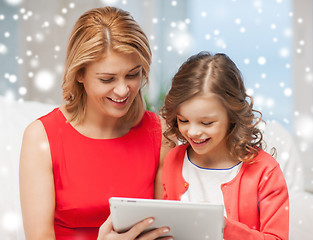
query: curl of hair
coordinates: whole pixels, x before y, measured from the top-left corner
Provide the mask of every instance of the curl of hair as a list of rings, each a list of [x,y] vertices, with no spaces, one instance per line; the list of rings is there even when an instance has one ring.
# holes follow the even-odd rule
[[[84,118],[86,105],[86,93],[84,89],[83,84],[78,82],[79,79],[83,78],[86,66],[89,64],[99,60],[104,57],[107,51],[115,51],[124,54],[136,54],[140,59],[143,70],[143,82],[142,87],[149,82],[149,75],[151,60],[151,51],[147,37],[139,25],[128,12],[118,8],[112,7],[104,7],[92,9],[84,13],[77,21],[70,36],[67,48],[66,58],[64,70],[64,74],[62,86],[63,90],[63,97],[66,102],[66,108],[72,115],[71,121],[81,122]],[[141,91],[140,89],[134,101],[125,117],[125,121],[131,121],[135,122],[144,108],[144,104]]]
[[[183,143],[186,143],[186,140],[180,132],[178,128],[177,119],[177,110],[182,103],[198,95],[208,93],[214,93],[218,97],[228,113],[229,125],[228,133],[226,137],[226,144],[232,156],[241,161],[249,162],[258,154],[258,148],[262,148],[262,140],[263,138],[261,130],[256,126],[262,121],[262,113],[253,109],[253,98],[247,95],[242,76],[239,70],[231,59],[227,55],[219,53],[212,56],[209,52],[201,52],[192,56],[185,62],[182,65],[172,79],[172,86],[165,98],[164,106],[160,109],[160,115],[166,120],[167,128],[163,135],[170,141],[173,136]],[[259,114],[259,117],[255,116],[255,113]]]

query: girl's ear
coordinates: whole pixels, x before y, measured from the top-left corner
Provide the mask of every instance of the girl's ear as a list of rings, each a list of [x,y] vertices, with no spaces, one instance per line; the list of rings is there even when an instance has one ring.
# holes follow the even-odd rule
[[[229,128],[228,132],[231,133],[235,127],[236,125],[236,123],[234,122],[230,122],[229,127]]]

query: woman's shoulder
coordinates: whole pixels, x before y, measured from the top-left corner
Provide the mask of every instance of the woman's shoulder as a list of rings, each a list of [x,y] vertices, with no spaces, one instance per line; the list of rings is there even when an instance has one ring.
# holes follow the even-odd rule
[[[150,121],[156,122],[160,122],[160,116],[154,112],[146,110],[144,113],[143,118],[144,119],[146,119]]]
[[[22,149],[27,149],[31,151],[37,151],[40,149],[43,153],[44,152],[49,148],[44,146],[49,146],[48,142],[48,138],[44,127],[42,123],[39,119],[37,119],[29,124],[25,129],[23,136]],[[39,149],[38,148],[39,145]]]
[[[47,170],[46,174],[47,173],[51,173],[51,167],[52,165],[48,138],[44,127],[41,121],[38,119],[29,124],[25,129],[21,148],[20,157],[20,166],[21,172],[30,167],[25,166],[34,166],[38,170]]]
[[[161,126],[161,121],[159,115],[153,112],[146,110],[143,114],[143,115],[139,121],[135,124],[134,128],[139,128],[144,127],[153,129]]]
[[[27,135],[38,136],[42,134],[43,132],[44,134],[44,127],[42,123],[39,119],[36,119],[36,120],[32,122],[26,127],[24,132],[24,136]]]
[[[46,131],[45,127],[45,123],[50,121],[51,122],[55,121],[55,115],[56,115],[59,108],[55,108],[55,109],[45,115],[42,116],[32,122],[25,128],[23,137],[25,141],[27,141],[42,142],[42,141],[47,139]]]
[[[61,111],[61,107],[57,107],[55,108],[51,111],[44,115],[38,118],[38,120],[42,121],[48,119],[55,119],[58,114],[59,116],[59,114]]]
[[[54,108],[53,110],[46,114],[38,118],[32,122],[25,128],[24,135],[30,134],[36,136],[43,135],[41,134],[45,133],[45,129],[44,127],[43,120],[51,118],[53,119],[56,117],[54,117],[59,109],[60,108]]]

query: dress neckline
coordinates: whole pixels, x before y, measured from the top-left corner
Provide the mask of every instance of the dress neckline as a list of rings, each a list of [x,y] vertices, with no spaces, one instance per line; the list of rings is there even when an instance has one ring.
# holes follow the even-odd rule
[[[57,112],[60,117],[63,122],[64,120],[65,125],[69,127],[75,134],[80,136],[83,138],[94,141],[100,141],[121,140],[126,137],[128,136],[137,128],[142,124],[146,114],[146,111],[144,114],[142,118],[138,124],[130,129],[127,133],[122,136],[114,138],[95,138],[89,137],[85,135],[80,132],[69,122],[68,121],[64,114],[61,110],[60,108],[56,108]]]

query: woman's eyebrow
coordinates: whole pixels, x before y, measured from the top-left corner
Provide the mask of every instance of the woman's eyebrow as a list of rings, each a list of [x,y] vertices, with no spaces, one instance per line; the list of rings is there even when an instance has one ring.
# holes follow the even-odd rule
[[[101,73],[96,73],[96,75],[115,75],[117,74],[113,73],[99,72]],[[135,71],[133,70],[143,67],[140,65],[138,65],[136,66],[127,72],[130,72]]]
[[[129,71],[130,72],[135,71],[133,70],[143,67],[140,65],[138,65],[136,66]]]
[[[113,73],[108,73],[102,72],[104,73],[100,72],[102,73],[96,73],[96,75],[117,75]]]

